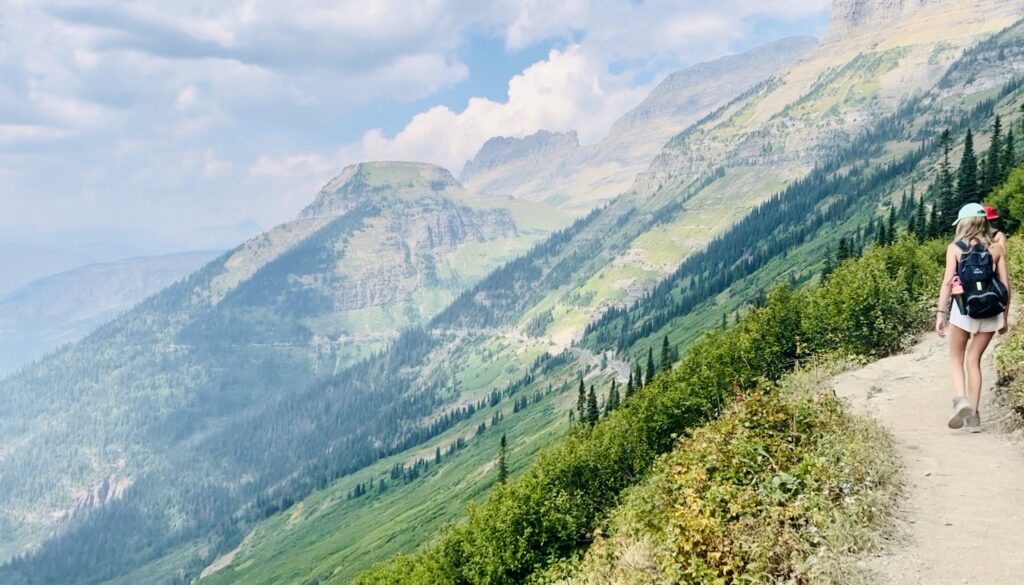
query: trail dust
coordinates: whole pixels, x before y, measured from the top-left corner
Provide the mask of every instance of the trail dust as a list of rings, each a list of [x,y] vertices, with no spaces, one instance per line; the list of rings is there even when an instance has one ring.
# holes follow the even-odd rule
[[[882,554],[865,561],[867,568],[878,574],[881,582],[895,585],[924,584],[1019,585],[1024,582],[1024,445],[1005,432],[993,404],[992,387],[996,378],[990,346],[985,358],[982,405],[983,433],[975,434],[947,429],[946,422],[951,412],[952,391],[948,373],[947,342],[932,333],[909,352],[888,358],[836,377],[833,384],[838,395],[879,420],[894,436],[906,470],[907,484],[901,515],[904,537]]]

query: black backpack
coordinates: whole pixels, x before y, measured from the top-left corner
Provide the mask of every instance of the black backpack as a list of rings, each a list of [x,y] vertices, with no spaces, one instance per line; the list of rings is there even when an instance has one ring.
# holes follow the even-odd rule
[[[964,242],[957,240],[956,245],[963,251],[957,267],[957,274],[962,283],[964,291],[964,304],[967,316],[977,319],[984,319],[994,317],[1005,311],[1008,298],[1006,289],[995,273],[992,256],[986,247],[980,243],[971,246]]]

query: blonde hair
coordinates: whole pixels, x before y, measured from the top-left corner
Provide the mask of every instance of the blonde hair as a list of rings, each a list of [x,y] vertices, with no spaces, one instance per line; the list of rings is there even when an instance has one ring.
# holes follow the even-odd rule
[[[987,219],[983,217],[973,217],[969,218],[961,218],[957,224],[955,235],[955,240],[964,242],[973,245],[971,240],[976,240],[987,247],[991,245],[994,233]]]

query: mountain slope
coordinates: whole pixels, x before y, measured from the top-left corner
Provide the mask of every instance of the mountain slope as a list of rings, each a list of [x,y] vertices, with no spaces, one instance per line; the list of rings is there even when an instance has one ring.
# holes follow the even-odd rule
[[[76,341],[100,324],[129,309],[138,302],[190,273],[217,256],[219,252],[189,252],[178,254],[128,259],[109,263],[89,265],[34,281],[19,288],[0,301],[0,377],[64,344]]]
[[[343,579],[382,553],[382,546],[349,549],[343,564],[330,548],[316,551],[321,566],[288,566],[289,574],[276,573],[282,550],[266,532],[291,527],[295,538],[344,524],[350,512],[366,514],[372,499],[391,511],[415,501],[465,453],[466,443],[479,445],[466,486],[432,500],[444,506],[481,492],[495,480],[486,442],[495,426],[512,437],[513,455],[528,458],[537,448],[542,427],[557,436],[574,402],[575,375],[582,370],[600,388],[624,369],[606,349],[630,359],[649,349],[651,329],[642,313],[611,326],[634,337],[623,347],[586,329],[612,309],[632,307],[645,312],[720,274],[754,277],[714,300],[721,288],[707,287],[712,308],[694,313],[690,305],[672,332],[674,342],[718,321],[721,307],[755,296],[766,275],[789,274],[798,258],[732,227],[754,207],[801,178],[800,188],[777,197],[794,205],[766,207],[752,218],[764,220],[772,238],[794,233],[819,238],[822,226],[846,213],[869,213],[857,195],[871,193],[890,175],[868,173],[916,150],[925,120],[935,125],[994,94],[1022,68],[1017,44],[1007,43],[1005,57],[969,55],[946,89],[941,80],[963,48],[1003,27],[1021,7],[987,2],[983,20],[949,3],[927,7],[900,22],[880,23],[856,43],[816,49],[811,67],[807,59],[743,95],[680,135],[630,192],[583,218],[478,282],[425,324],[398,337],[388,351],[340,368],[339,348],[325,348],[323,357],[311,356],[308,343],[332,324],[317,307],[339,300],[318,286],[323,246],[294,245],[295,259],[283,249],[321,233],[324,242],[347,242],[379,212],[372,196],[337,218],[314,217],[274,232],[187,283],[153,299],[129,320],[81,344],[67,360],[92,359],[71,376],[54,373],[59,360],[3,389],[34,412],[27,398],[33,389],[53,387],[49,378],[86,380],[70,391],[57,385],[52,402],[71,405],[77,392],[137,392],[135,381],[116,378],[125,356],[97,365],[101,347],[116,348],[135,359],[155,347],[163,352],[152,370],[160,387],[143,389],[155,410],[131,425],[153,432],[144,443],[162,453],[188,447],[150,467],[158,471],[124,489],[103,487],[93,500],[125,502],[91,516],[15,568],[23,575],[89,569],[99,582],[120,573],[125,582],[158,582],[168,574],[194,575],[256,528],[248,544],[267,543],[263,549],[243,547],[223,571],[264,571],[265,581]],[[54,457],[41,447],[64,444],[65,437],[36,440],[41,421],[30,429],[16,428],[16,440],[0,455],[6,486],[16,485],[31,456]],[[939,90],[934,120],[896,109],[914,90],[887,84],[903,78]],[[655,286],[719,236],[718,251],[699,271],[683,273],[659,299],[650,295]],[[143,549],[132,537],[193,518],[181,531],[158,535],[158,546]],[[873,55],[874,42],[907,30],[924,36]],[[416,518],[416,535],[459,513],[449,507]],[[373,524],[375,542],[391,542],[409,530],[397,519],[392,525]],[[822,221],[801,223],[810,208],[822,211]],[[380,493],[381,478],[405,487]],[[141,448],[123,459],[137,461],[151,456]],[[916,29],[940,23],[950,35]],[[68,442],[95,445],[95,439],[75,435]],[[285,265],[297,266],[294,279],[280,276]],[[306,308],[307,316],[286,314],[295,304]],[[138,444],[114,435],[105,444]],[[115,463],[122,459],[112,448],[103,454]],[[580,339],[584,348],[560,351]],[[848,199],[861,207],[832,206]],[[107,551],[135,551],[111,558]],[[341,518],[317,513],[341,510]],[[227,323],[237,339],[222,334]],[[817,163],[829,170],[809,173]],[[398,547],[415,547],[415,537]],[[196,395],[181,397],[179,387]]]
[[[544,131],[522,138],[497,137],[488,141],[462,171],[462,179],[470,189],[483,193],[502,194],[543,201],[576,211],[588,210],[628,189],[638,172],[644,170],[668,139],[690,124],[772,75],[775,71],[798,60],[818,43],[814,38],[795,37],[774,42],[740,55],[728,56],[674,73],[661,82],[642,103],[618,120],[605,138],[595,144],[581,147],[574,132],[560,134]]]
[[[742,111],[749,100],[791,99],[806,105],[825,99],[829,105],[813,119],[793,106],[765,118],[780,128],[795,126],[799,132],[765,156],[763,165],[741,168],[744,158],[719,157],[731,167],[704,166],[678,176],[668,174],[664,186],[644,175],[637,188],[588,218],[545,258],[525,258],[498,271],[467,292],[432,322],[432,330],[441,340],[447,331],[477,331],[473,340],[449,339],[450,347],[484,347],[518,331],[516,351],[530,346],[554,353],[574,340],[598,354],[614,348],[621,358],[639,360],[667,334],[673,345],[685,344],[779,280],[805,281],[817,275],[828,243],[856,233],[914,182],[912,170],[921,160],[917,147],[947,124],[957,131],[988,125],[995,104],[986,100],[998,98],[1003,113],[1017,112],[1019,85],[1005,85],[1024,73],[1020,26],[961,56],[963,48],[1001,29],[1021,6],[986,3],[991,22],[947,3],[894,23],[876,23],[858,51],[848,45],[818,53],[817,76],[807,90],[806,69],[796,77],[805,89],[794,90],[785,79],[772,80],[681,135],[680,142],[705,131],[714,140],[727,133],[738,139],[765,139],[765,127]],[[311,533],[327,534],[351,519],[355,531],[374,510],[427,501],[442,509],[457,496],[437,496],[435,488],[451,467],[467,465],[459,455],[393,498],[389,492],[342,503],[344,492],[388,473],[386,468],[370,468],[317,494],[317,502],[334,501],[331,524],[306,508],[257,528],[222,581],[273,582],[284,577],[274,570],[290,543]],[[312,568],[303,576],[344,583],[358,567],[381,555],[378,547],[360,547],[356,535],[336,549],[290,551]],[[904,34],[914,57],[876,66],[864,64],[878,36]],[[554,387],[566,390],[541,402],[552,424],[565,420],[575,403],[572,383],[553,376]],[[927,78],[931,85],[927,95],[908,93],[899,99],[880,90],[888,76],[905,79]],[[520,437],[533,437],[533,426],[505,408],[499,427],[516,444]],[[609,377],[624,371],[613,357],[603,370],[580,353],[577,364],[602,372],[605,389]],[[493,460],[483,459],[470,475],[482,482],[494,482]],[[376,524],[373,533],[384,542],[410,529],[397,519],[388,531]],[[455,427],[464,437],[473,437],[474,426],[491,418],[491,409]],[[945,27],[921,40],[906,32],[938,23]],[[521,364],[512,350],[487,351],[490,358]],[[752,206],[766,200],[774,201],[737,225]],[[777,168],[802,179],[783,181],[775,175]],[[448,439],[440,438],[422,448],[447,447]],[[863,84],[859,91],[848,91],[851,77]],[[689,151],[701,153],[702,143],[694,138]],[[804,152],[803,139],[816,145],[816,152]],[[494,435],[482,437],[495,454]],[[547,387],[540,378],[525,391]],[[511,379],[528,368],[524,364],[508,374]],[[417,533],[423,523],[438,524],[434,517],[417,522]],[[809,173],[810,160],[823,169]],[[939,40],[943,31],[949,32],[952,41]],[[839,97],[821,97],[834,89]],[[626,313],[608,313],[617,306]]]
[[[401,402],[406,385],[391,385],[375,396],[369,386],[344,393],[332,422],[340,431],[313,439],[298,430],[279,443],[275,418],[304,416],[289,399],[397,338],[399,329],[423,322],[463,288],[561,223],[560,215],[539,204],[485,199],[466,192],[444,169],[422,164],[375,163],[352,166],[326,186],[299,218],[247,242],[75,344],[0,382],[5,402],[0,408],[0,492],[6,504],[0,514],[0,552],[7,556],[41,540],[59,526],[58,539],[104,530],[121,514],[117,550],[133,550],[153,533],[172,540],[202,535],[262,489],[285,478],[310,459],[316,462],[329,443],[361,442],[336,452],[337,466],[348,468],[377,449],[362,442],[370,431],[398,424],[403,412],[420,412],[434,403],[428,395]],[[155,553],[111,559],[100,553],[78,570],[112,577],[122,562],[134,563]],[[262,439],[271,443],[266,449],[250,452]],[[269,422],[256,429],[250,428],[262,415]],[[377,372],[365,365],[360,377]],[[65,563],[82,561],[63,554]]]
[[[704,264],[685,279],[645,297],[636,309],[670,305],[690,289],[700,289],[720,275],[733,274],[735,286],[704,291],[704,302],[686,305],[682,318],[659,330],[678,338],[715,323],[737,298],[751,298],[771,282],[815,279],[834,231],[861,242],[864,221],[897,206],[900,190],[935,178],[935,165],[942,155],[939,134],[947,121],[956,133],[990,125],[996,112],[1018,127],[1022,98],[1021,74],[1024,70],[1024,24],[1019,24],[977,45],[960,59],[928,94],[908,100],[900,110],[869,127],[869,131],[830,160],[826,166],[777,196],[751,216],[752,222],[743,221],[717,241],[724,250],[703,257]],[[404,556],[366,576],[365,583],[414,583],[453,580],[531,582],[526,577],[555,558],[573,557],[603,525],[603,515],[616,501],[615,489],[644,475],[633,466],[645,453],[644,428],[651,417],[688,415],[651,409],[645,399],[641,415],[627,414],[628,424],[615,415],[591,435],[587,431],[548,452],[522,482],[494,492],[487,505],[469,512],[469,521],[439,536],[419,554]],[[841,349],[875,356],[897,348],[928,310],[914,301],[931,290],[937,270],[935,251],[909,244],[881,249],[894,258],[885,262],[877,252],[866,266],[878,283],[896,284],[877,291],[861,277],[860,266],[846,270],[844,279],[829,283],[827,297],[801,319],[802,306],[786,309],[786,291],[770,296],[767,309],[750,311],[758,322],[769,321],[760,333],[737,327],[731,345],[718,332],[704,339],[670,378],[697,379],[689,388],[693,401],[714,403],[715,393],[722,401],[738,388],[745,390],[757,387],[761,378],[774,379],[808,349],[786,349],[783,338],[793,328],[770,320],[790,317],[809,330],[803,341],[815,349],[832,350],[834,340],[844,340]],[[702,563],[701,549],[666,557],[670,576],[687,553]],[[892,147],[915,138],[918,146],[893,159]],[[736,574],[727,549],[719,559],[725,575]],[[648,399],[674,393],[669,384],[656,384]],[[613,331],[633,328],[629,313],[624,321],[610,324]],[[673,529],[668,534],[684,544],[692,533]],[[923,265],[893,274],[895,267],[911,260]],[[626,348],[632,353],[654,340],[640,338]],[[647,563],[628,548],[626,562]],[[905,278],[917,279],[914,288],[905,290],[899,284]],[[677,426],[661,430],[660,437],[687,430]],[[908,296],[888,302],[878,299],[900,293]],[[680,412],[692,403],[673,402]],[[895,311],[883,319],[874,319],[879,312]],[[642,582],[651,581],[647,575],[633,575]],[[702,526],[714,530],[715,522],[711,519]],[[766,265],[758,262],[763,254],[770,259]],[[840,304],[843,297],[860,299]],[[735,510],[723,512],[734,519]],[[675,510],[670,504],[657,509]],[[978,85],[971,80],[988,78]]]

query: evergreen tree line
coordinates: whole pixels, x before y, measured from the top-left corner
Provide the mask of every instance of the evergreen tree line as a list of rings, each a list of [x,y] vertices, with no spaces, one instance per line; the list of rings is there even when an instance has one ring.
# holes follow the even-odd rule
[[[622,352],[640,340],[653,334],[670,321],[705,305],[708,300],[756,270],[815,236],[822,229],[843,219],[847,211],[861,201],[877,196],[895,178],[905,176],[943,141],[942,137],[924,140],[918,148],[898,160],[889,162],[874,170],[870,168],[870,159],[878,155],[886,142],[908,139],[912,123],[924,113],[922,96],[910,101],[891,116],[885,118],[831,160],[758,207],[704,249],[688,257],[675,272],[630,306],[612,308],[586,328],[582,344],[595,348],[613,347]],[[996,102],[1018,90],[1022,80],[1015,80],[1002,87],[998,95],[976,105],[963,116],[954,127],[968,129],[979,121],[992,118]],[[884,242],[894,241],[897,223],[894,210],[891,218],[873,227],[875,235],[884,234]],[[970,194],[970,159],[968,155],[967,178],[959,181]]]

